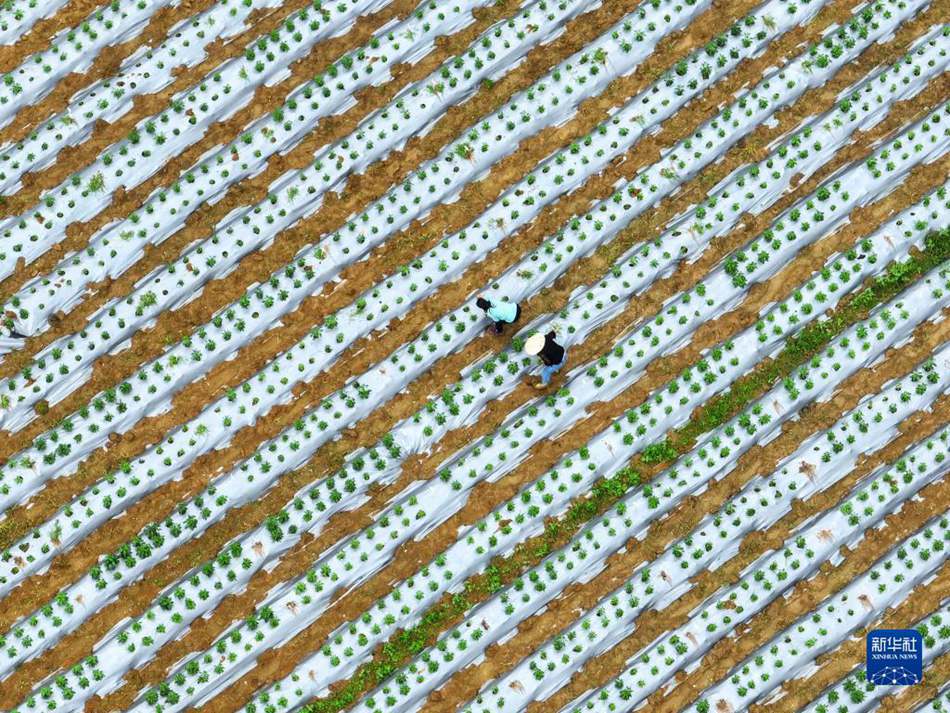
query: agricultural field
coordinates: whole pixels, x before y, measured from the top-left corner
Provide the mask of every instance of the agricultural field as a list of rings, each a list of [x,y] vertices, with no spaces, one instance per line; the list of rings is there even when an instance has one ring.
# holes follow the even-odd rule
[[[0,711],[71,712],[649,713],[941,713],[950,710],[950,9],[946,0],[3,0],[0,20]],[[865,633],[877,628],[916,628],[924,637],[925,677],[918,686],[873,685],[865,675]],[[529,337],[551,333],[567,354],[548,385]],[[521,307],[517,321],[496,333],[479,299]]]

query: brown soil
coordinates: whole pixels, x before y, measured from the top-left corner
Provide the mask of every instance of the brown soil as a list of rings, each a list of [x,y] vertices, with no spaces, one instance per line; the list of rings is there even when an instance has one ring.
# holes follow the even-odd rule
[[[859,372],[843,382],[833,397],[828,402],[812,404],[801,411],[799,420],[784,424],[780,436],[764,446],[756,446],[741,457],[732,472],[699,495],[684,499],[670,515],[651,526],[646,537],[634,546],[610,557],[604,570],[588,583],[570,585],[543,613],[521,623],[517,634],[504,644],[489,651],[485,661],[450,680],[439,691],[441,704],[429,699],[426,711],[448,711],[452,705],[469,699],[487,682],[503,674],[564,627],[565,612],[589,609],[624,582],[635,568],[655,558],[672,542],[687,535],[707,513],[717,510],[755,476],[771,471],[784,458],[793,453],[806,437],[826,429],[858,404],[864,395],[875,392],[892,379],[907,373],[929,356],[933,349],[950,335],[950,329],[926,323],[916,330],[913,341],[900,349],[889,350],[886,360],[876,367]],[[545,700],[544,710],[556,710],[590,687],[603,684],[622,669],[628,657],[665,632],[685,622],[698,605],[712,592],[708,588],[702,596],[697,590],[695,601],[689,593],[662,611],[651,610],[638,617],[636,631],[597,660],[600,665],[595,669],[589,666],[573,677],[570,684]],[[681,683],[676,689],[687,687]]]
[[[0,74],[12,71],[28,56],[47,48],[52,38],[63,29],[79,24],[97,8],[106,4],[97,0],[71,0],[51,16],[39,20],[23,35],[12,44],[0,46]]]
[[[937,400],[929,411],[915,413],[899,424],[897,437],[872,456],[862,456],[851,472],[828,489],[804,501],[795,500],[790,511],[766,531],[756,531],[746,536],[739,547],[737,556],[715,571],[708,571],[691,581],[691,591],[674,602],[675,612],[681,612],[679,618],[670,618],[675,613],[668,608],[648,612],[637,620],[637,633],[625,639],[575,673],[570,682],[542,704],[530,705],[526,713],[539,713],[546,708],[566,705],[589,689],[603,686],[624,671],[630,658],[656,638],[687,621],[691,612],[719,589],[736,584],[747,567],[768,550],[782,546],[792,531],[809,518],[838,505],[856,485],[882,465],[893,462],[911,446],[931,436],[945,425],[941,409],[950,408],[950,397],[943,396]],[[785,456],[780,454],[793,452],[797,445],[789,443],[778,448],[778,456],[763,455],[760,461],[766,463],[763,468],[775,468]],[[719,507],[716,499],[709,508],[698,508],[704,513]],[[661,551],[660,546],[651,548],[650,556]],[[767,471],[748,471],[751,476]],[[687,527],[674,528],[686,532]]]
[[[316,214],[277,235],[270,246],[247,257],[233,273],[205,286],[201,296],[182,308],[162,313],[152,328],[136,333],[130,350],[152,356],[170,340],[180,339],[194,326],[207,321],[217,310],[240,297],[250,285],[266,279],[274,271],[289,262],[303,246],[313,243],[314,235],[329,234],[345,223],[348,217],[385,193],[391,185],[434,156],[462,130],[500,106],[514,92],[530,85],[552,65],[583,47],[622,17],[636,2],[608,3],[569,22],[564,33],[549,44],[534,47],[517,67],[491,86],[483,86],[467,101],[446,111],[426,136],[412,138],[403,149],[370,166],[363,174],[351,177],[343,194],[328,193]],[[329,285],[321,303],[328,313],[340,308],[359,293],[437,243],[444,234],[460,229],[484,210],[504,189],[521,178],[549,152],[586,133],[607,115],[608,110],[648,83],[640,72],[658,72],[729,26],[728,17],[746,12],[755,3],[750,0],[727,0],[730,12],[721,17],[711,9],[696,21],[703,31],[686,43],[678,41],[682,33],[672,33],[635,74],[615,81],[603,94],[582,104],[573,120],[559,127],[550,127],[521,142],[512,155],[496,164],[483,180],[469,184],[455,202],[437,207],[423,221],[417,220],[372,252],[368,258],[342,271],[336,289]],[[312,160],[313,149],[307,140],[283,157],[280,171],[268,170],[231,188],[215,205],[189,217],[184,227],[99,292],[83,301],[54,327],[30,339],[19,352],[9,355],[0,366],[0,378],[9,376],[27,364],[37,351],[61,335],[82,329],[85,319],[109,298],[124,296],[141,277],[176,257],[184,246],[210,235],[216,223],[235,208],[264,198],[272,180],[290,168],[303,168]]]
[[[172,27],[191,16],[204,11],[215,4],[215,0],[198,0],[194,2],[160,8],[149,20],[142,32],[124,42],[103,48],[86,71],[70,73],[61,79],[50,93],[34,104],[25,104],[7,125],[0,129],[0,145],[22,141],[42,122],[66,107],[73,96],[98,80],[116,73],[125,59],[144,46],[155,47],[163,41]],[[33,194],[33,183],[40,178],[35,174],[26,174],[22,180],[24,186],[30,185],[30,189],[5,197],[0,205],[0,217],[17,214],[9,212],[12,207],[17,212],[27,209],[34,204],[21,205],[20,194]],[[98,156],[100,149],[90,155],[85,153],[82,143],[73,149],[61,152],[61,156],[70,154],[86,158],[88,163]],[[256,19],[253,11],[246,22],[252,28]],[[39,197],[39,189],[34,194]]]
[[[877,713],[906,713],[914,710],[923,703],[934,700],[940,696],[946,694],[945,686],[950,677],[950,652],[937,658],[925,669],[924,678],[921,684],[907,687],[892,694],[882,699],[877,709]],[[902,628],[899,623],[895,628]]]
[[[308,551],[308,547],[303,547],[302,546],[301,551],[304,555],[306,555]],[[306,562],[306,557],[302,557],[300,562]],[[295,569],[299,568],[302,565],[298,564],[295,567]],[[280,572],[283,573],[284,569],[281,565]],[[263,590],[261,591],[265,591],[267,590]]]

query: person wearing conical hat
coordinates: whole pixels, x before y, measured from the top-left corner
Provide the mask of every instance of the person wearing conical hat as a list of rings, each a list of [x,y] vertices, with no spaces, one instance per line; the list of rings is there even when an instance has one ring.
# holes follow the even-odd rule
[[[494,330],[496,334],[501,334],[506,324],[514,324],[520,316],[521,312],[520,306],[511,302],[494,302],[488,299],[483,296],[479,296],[476,301],[476,306],[486,312],[486,315],[494,322]]]
[[[526,341],[524,347],[525,353],[534,356],[538,356],[542,363],[541,382],[535,385],[538,389],[546,387],[550,382],[554,374],[558,372],[566,361],[566,349],[555,340],[556,335],[553,330],[543,335],[539,333],[530,336]]]

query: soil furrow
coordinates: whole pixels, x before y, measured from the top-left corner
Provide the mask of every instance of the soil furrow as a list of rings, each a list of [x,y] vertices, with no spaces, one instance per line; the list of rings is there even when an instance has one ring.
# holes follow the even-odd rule
[[[779,436],[765,445],[757,445],[744,454],[730,473],[701,493],[684,499],[669,516],[651,526],[645,538],[634,541],[625,551],[611,555],[604,570],[586,584],[572,584],[540,614],[521,623],[517,634],[501,646],[489,647],[483,662],[452,679],[431,697],[426,710],[442,712],[454,709],[454,705],[473,698],[484,684],[504,674],[564,627],[563,612],[589,609],[623,583],[637,567],[658,557],[671,542],[686,536],[709,514],[719,509],[757,475],[771,471],[785,458],[791,455],[809,435],[827,429],[859,403],[866,394],[875,392],[892,379],[908,373],[929,355],[935,345],[950,337],[950,328],[928,324],[919,327],[911,344],[890,351],[886,360],[877,366],[847,378],[831,400],[806,406],[799,420],[785,423]],[[796,511],[809,507],[802,500],[765,535],[753,533],[745,538],[740,548],[740,557],[691,581],[691,591],[663,610],[652,610],[639,615],[635,632],[597,659],[597,669],[589,666],[572,677],[570,683],[543,702],[528,709],[533,713],[560,709],[587,690],[603,684],[622,671],[628,658],[664,633],[688,621],[694,610],[724,583],[738,578],[747,563],[743,553],[780,545],[780,523],[797,521]],[[946,422],[935,408],[931,416],[923,415],[923,421],[933,421],[934,430]],[[903,442],[918,440],[918,432],[901,429]],[[916,426],[916,419],[905,425]],[[948,405],[944,397],[939,403]]]
[[[156,189],[170,185],[214,147],[235,141],[249,124],[280,106],[291,91],[314,76],[340,56],[361,46],[385,23],[406,17],[419,4],[410,0],[396,0],[373,14],[361,16],[345,34],[319,42],[304,56],[289,65],[290,75],[276,84],[259,86],[245,105],[228,118],[211,124],[199,139],[163,165],[161,169],[131,190],[114,193],[112,204],[87,221],[73,223],[67,227],[65,238],[31,262],[0,281],[0,295],[11,295],[20,289],[27,281],[52,270],[66,255],[84,249],[93,235],[108,223],[125,217],[139,208]],[[295,0],[268,12],[255,10],[246,22],[247,29],[226,42],[220,39],[210,44],[206,60],[179,73],[170,84],[159,92],[135,97],[132,109],[113,123],[100,121],[90,136],[81,144],[61,149],[55,163],[38,174],[26,174],[22,180],[24,190],[6,199],[3,215],[18,214],[36,205],[42,190],[54,187],[90,163],[108,147],[126,137],[138,122],[167,108],[173,95],[197,83],[222,63],[242,53],[249,42],[279,26],[289,14],[311,4],[304,0]],[[326,118],[317,124],[304,142],[315,149],[345,135],[366,115],[386,102],[406,84],[398,73],[410,74],[403,65],[393,67],[393,81],[376,88],[370,87],[356,94],[357,104],[342,114]],[[155,249],[148,249],[144,259],[151,267],[135,274],[146,275],[157,265],[173,259],[187,243],[174,250],[166,248],[171,238],[160,246],[162,261]],[[278,153],[266,163],[279,175],[285,159]],[[487,10],[486,17],[505,16],[505,3]],[[104,286],[108,291],[113,282],[107,280]],[[422,61],[431,70],[431,61]],[[6,135],[0,130],[0,141]],[[459,34],[470,35],[466,29]]]
[[[553,65],[587,45],[626,14],[636,3],[608,3],[567,23],[566,31],[550,44],[534,47],[517,67],[493,84],[485,84],[465,103],[448,109],[424,137],[416,136],[386,158],[370,166],[363,174],[350,177],[343,194],[327,193],[318,212],[276,235],[270,246],[246,257],[232,273],[205,286],[199,298],[178,309],[162,313],[151,328],[137,332],[129,349],[149,356],[158,353],[168,341],[183,338],[192,327],[207,321],[217,310],[241,297],[249,285],[266,280],[272,272],[291,261],[301,247],[312,243],[315,235],[331,234],[353,214],[384,194],[390,186],[431,158],[467,127],[504,104],[511,94],[530,85]],[[582,103],[571,121],[547,128],[520,143],[513,153],[498,163],[479,181],[469,183],[455,201],[435,207],[424,220],[417,219],[357,263],[339,272],[340,282],[328,284],[321,302],[326,315],[338,309],[398,267],[431,249],[445,234],[464,228],[503,192],[552,151],[588,131],[608,116],[609,110],[640,89],[670,65],[730,26],[729,16],[742,15],[757,4],[752,0],[724,0],[722,8],[711,8],[684,31],[671,33],[633,75],[615,80],[603,93]],[[269,183],[288,169],[308,166],[313,154],[306,141],[284,156],[281,171],[268,170],[231,188],[217,204],[189,218],[184,227],[97,294],[81,303],[49,330],[28,340],[21,351],[6,356],[0,367],[0,379],[11,375],[26,365],[39,349],[65,333],[82,329],[84,320],[108,299],[125,295],[141,277],[176,257],[184,246],[209,235],[217,222],[235,208],[265,198]]]
[[[577,501],[582,515],[553,527],[549,524],[544,533],[522,541],[511,554],[493,559],[491,579],[485,572],[470,577],[461,590],[465,596],[447,595],[437,604],[428,609],[423,624],[413,627],[411,634],[398,632],[377,648],[372,663],[362,666],[349,679],[332,684],[330,696],[319,700],[324,705],[335,699],[349,700],[366,692],[377,683],[374,664],[388,672],[405,664],[418,641],[432,642],[476,606],[492,596],[499,583],[506,585],[538,563],[545,555],[566,544],[578,529],[610,503],[601,504],[594,513],[583,509],[585,497]],[[551,442],[540,441],[530,450],[526,463],[497,483],[502,489],[510,485],[509,497],[558,461],[567,450],[580,447],[627,410],[643,402],[653,389],[641,379],[610,402],[599,402],[588,408],[589,417]],[[790,340],[776,357],[760,361],[754,369],[735,382],[728,393],[744,393],[745,403],[759,396],[813,354],[815,347],[804,353]],[[279,658],[274,650],[261,655],[249,679],[266,666],[288,668],[288,664],[324,642],[322,638],[309,634],[319,628],[315,625],[297,634],[292,641],[281,646]],[[687,452],[697,437],[693,424],[704,423],[705,406],[696,409],[688,424],[669,433],[664,441],[675,443],[678,454]],[[867,310],[850,307],[853,295],[832,312],[827,324],[834,323],[836,332],[866,314]],[[494,488],[483,488],[481,484],[472,490],[466,508],[481,509],[486,516],[491,508],[490,498]],[[637,481],[651,477],[665,469],[666,463],[646,464],[639,455],[630,462]],[[729,323],[730,314],[702,326],[720,338],[735,331]],[[671,372],[656,359],[644,373],[648,377],[657,370]],[[744,405],[738,401],[721,418],[733,417]],[[625,477],[621,479],[621,490],[625,491],[636,484]],[[692,343],[670,358],[692,351]],[[939,327],[934,331],[950,333],[950,327]],[[398,642],[413,641],[410,650]],[[461,701],[473,695],[473,691],[461,694]],[[461,687],[475,682],[467,676]],[[293,656],[288,652],[298,649],[304,652]],[[659,380],[661,384],[672,374],[667,373]],[[489,491],[480,496],[479,489]],[[454,530],[447,535],[451,540]]]
[[[945,425],[945,409],[950,408],[950,396],[944,395],[935,401],[929,411],[915,413],[899,424],[896,437],[880,450],[869,456],[861,456],[852,471],[833,485],[808,499],[793,501],[790,511],[768,529],[751,533],[745,536],[738,549],[739,554],[714,571],[707,571],[690,581],[691,591],[673,603],[682,612],[697,607],[716,591],[736,584],[747,567],[767,551],[781,547],[793,530],[808,519],[834,507],[862,480],[880,466],[894,462],[913,445],[929,438]],[[542,703],[533,703],[525,713],[541,713],[544,709],[555,710],[567,705],[585,692],[604,685],[624,671],[631,656],[653,640],[687,620],[670,620],[665,609],[647,613],[638,619],[637,629],[650,628],[637,638],[629,637],[591,661],[572,676],[568,684]],[[764,456],[776,468],[784,456]]]
[[[12,44],[0,46],[0,74],[12,71],[27,57],[48,47],[52,38],[61,30],[78,25],[98,8],[109,4],[100,0],[70,0],[51,16],[40,19],[24,34]]]
[[[886,204],[876,204],[865,209],[868,213],[863,213],[860,217],[855,214],[852,221],[873,220],[882,220],[887,215],[899,209],[895,204],[898,196],[908,203],[918,199],[926,190],[927,185],[933,177],[923,176],[915,177],[907,181],[893,198],[889,198]],[[742,243],[750,235],[740,236],[738,240],[731,240],[728,245],[717,246],[716,250],[708,252],[696,265],[695,269],[691,271],[691,275],[670,282],[670,289],[666,291],[666,297],[687,285],[698,279],[729,250],[733,249]],[[203,550],[193,542],[190,546],[195,553],[183,561],[177,560],[177,567],[188,567],[198,558],[202,557],[201,552],[216,551],[218,542],[223,542],[240,532],[238,528],[246,524],[248,517],[235,516],[236,522],[232,523],[231,527],[221,532],[220,537],[214,538],[216,542],[209,543]],[[305,484],[308,480],[298,479],[288,476],[282,481],[295,481],[290,485],[290,489],[281,496],[272,500],[268,504],[277,510],[295,490]],[[491,428],[506,415],[497,405],[489,408],[490,413],[480,420],[482,424],[489,423]],[[447,370],[438,375],[442,381],[447,382],[460,367],[470,362],[472,355],[466,355],[465,359],[449,365]],[[67,583],[78,569],[59,570],[59,562],[50,571],[57,571],[58,575],[56,585],[57,587]],[[298,571],[308,560],[308,553],[313,549],[303,542],[299,548],[301,553],[297,560],[292,571]],[[544,302],[548,305],[539,305],[538,313],[552,310],[550,302],[555,295],[550,293],[536,298],[540,302]],[[530,394],[530,390],[522,389],[510,399],[506,399],[506,403],[512,399],[520,402],[526,401]],[[455,440],[458,444],[470,438],[477,437],[474,433],[464,431],[457,434]],[[562,288],[560,298],[564,298],[577,286],[573,283]],[[45,587],[38,587],[39,582],[35,582],[28,588],[28,592],[45,591]],[[288,576],[284,565],[279,565],[280,572],[275,571],[275,578],[279,574],[282,579]],[[380,507],[385,500],[374,497],[369,507]],[[585,270],[579,270],[580,284],[589,279]],[[822,259],[821,254],[827,254],[824,250],[820,253],[813,253],[811,258],[816,261]],[[406,470],[418,472],[422,462],[418,462]],[[72,553],[67,561],[76,563],[78,554]],[[262,582],[261,592],[266,591],[270,585]],[[594,266],[598,272],[589,274],[593,276],[601,274],[601,267]],[[240,599],[253,602],[253,598],[242,595]],[[160,578],[162,582],[170,581],[165,577],[174,575],[169,574]],[[95,558],[95,552],[103,550],[96,548],[92,553],[93,561]],[[422,399],[431,388],[421,392]],[[272,583],[281,579],[274,580],[270,577],[265,578]],[[429,462],[434,464],[438,461],[430,457]],[[386,500],[389,495],[393,491],[386,491]],[[399,483],[399,488],[404,487],[406,483]],[[380,429],[372,429],[375,433],[371,437],[376,439],[375,431]],[[310,474],[308,479],[312,479],[316,475]],[[253,517],[265,517],[262,513]],[[34,602],[35,598],[26,594]],[[412,410],[419,406],[413,405]],[[249,606],[246,601],[243,606]],[[383,430],[389,429],[386,425]],[[253,587],[247,591],[252,592]],[[387,413],[392,410],[387,408]],[[753,230],[758,226],[752,226]],[[842,241],[848,239],[842,237]],[[101,547],[107,547],[104,543]],[[78,557],[81,561],[83,556]]]
[[[923,681],[917,685],[909,686],[882,699],[876,713],[907,713],[914,710],[922,704],[935,699],[939,696],[950,678],[950,653],[945,653],[932,661],[930,665],[925,668]],[[894,628],[903,628],[906,622],[898,622]]]
[[[286,326],[267,333],[243,351],[243,359],[227,362],[174,398],[176,408],[158,417],[141,421],[118,442],[87,457],[73,476],[48,483],[44,490],[27,504],[11,510],[6,517],[10,524],[0,535],[0,544],[7,543],[18,532],[25,531],[55,511],[52,507],[74,496],[98,477],[98,473],[115,467],[123,458],[131,458],[174,427],[197,414],[213,394],[219,394],[264,364],[268,359],[295,343],[324,316],[325,298],[319,296],[305,302],[283,321]],[[587,207],[592,200],[611,196],[616,180],[629,180],[640,168],[658,159],[663,148],[695,130],[706,114],[695,114],[685,127],[682,122],[674,122],[627,153],[627,162],[620,162],[546,211],[544,217],[515,236],[515,244],[467,272],[465,278],[439,291],[402,320],[394,320],[385,337],[359,340],[337,362],[352,371],[357,363],[369,368],[405,341],[414,338],[434,318],[461,304],[467,296],[463,288],[475,278],[491,281],[486,269],[501,270],[517,261],[525,250],[534,248],[572,216]],[[743,72],[705,98],[706,109],[711,116],[719,103],[786,49],[781,46],[776,53],[767,52]],[[585,284],[576,278],[604,272],[633,241],[613,241],[610,251],[601,251],[580,270],[571,270],[571,285]],[[313,383],[296,387],[293,409],[296,414],[305,403],[314,404],[343,383],[339,374],[336,380],[323,375],[316,381],[320,393],[313,393]],[[28,445],[39,432],[38,425],[7,436],[0,457],[7,457]],[[84,400],[67,399],[69,410],[50,409],[56,420],[75,410],[100,390],[116,380],[100,381],[93,375],[94,392],[83,388]],[[716,167],[715,176],[724,178],[727,169],[741,164],[750,154],[744,150],[732,150]],[[701,199],[710,176],[708,171],[699,182],[696,178],[677,193],[680,200],[687,194]],[[107,357],[99,360],[99,366],[114,374],[113,366],[117,360],[136,361],[142,352],[134,347],[117,355],[114,361]],[[241,432],[278,433],[280,424],[290,424],[292,419],[269,419],[263,432],[259,425]],[[646,222],[642,216],[623,232],[627,237],[641,236]],[[470,347],[469,354],[480,354],[488,345],[483,338]],[[855,152],[850,148],[839,159],[843,161]],[[668,209],[662,217],[676,215]],[[200,458],[189,470],[199,468]],[[29,509],[30,519],[21,516]],[[805,107],[801,101],[794,106]]]
[[[885,517],[886,529],[872,529],[855,548],[841,547],[846,560],[836,567],[826,566],[812,579],[797,585],[791,594],[774,602],[750,621],[737,628],[736,636],[720,642],[704,655],[702,667],[691,675],[684,677],[670,693],[661,699],[658,694],[650,699],[650,710],[666,713],[682,712],[707,688],[728,674],[735,665],[796,621],[852,582],[892,549],[936,516],[950,509],[950,479],[945,478],[924,488],[917,499],[906,502],[900,512]],[[796,711],[826,685],[834,681],[839,672],[846,672],[864,658],[866,629],[854,633],[844,645],[817,658],[816,663],[829,662],[810,677],[802,695],[795,697],[788,695],[769,710]],[[916,588],[897,606],[888,609],[886,614],[873,628],[896,628],[924,617],[935,611],[950,594],[950,561],[939,569],[930,583]],[[754,706],[749,711],[765,710]]]
[[[71,73],[61,78],[53,90],[36,103],[24,104],[7,125],[0,129],[0,145],[22,141],[42,122],[66,108],[72,97],[95,82],[116,73],[124,60],[143,47],[159,45],[166,37],[170,29],[182,21],[213,6],[218,0],[196,0],[196,2],[162,7],[153,15],[140,33],[120,44],[104,47],[85,71]],[[28,209],[37,201],[45,174],[58,175],[54,165],[38,173],[26,173],[22,178],[23,189],[14,194],[0,198],[0,218]],[[85,141],[78,145],[61,150],[60,155],[82,157],[88,163],[95,159],[104,146],[94,149],[95,153],[86,153]],[[245,22],[252,30],[260,15],[274,11],[253,11]],[[114,125],[103,121],[97,124],[93,137],[103,128]],[[222,45],[221,41],[209,45],[209,53]],[[24,199],[31,201],[28,205],[23,203]],[[58,181],[47,187],[58,185]]]

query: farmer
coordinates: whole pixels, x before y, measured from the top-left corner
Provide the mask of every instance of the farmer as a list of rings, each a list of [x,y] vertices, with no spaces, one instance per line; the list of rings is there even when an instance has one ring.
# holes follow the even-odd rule
[[[555,341],[555,331],[543,335],[539,333],[530,336],[525,343],[525,352],[530,355],[537,355],[543,363],[541,374],[541,382],[534,386],[539,389],[543,388],[549,384],[553,375],[559,371],[565,362],[566,358],[566,349]]]
[[[520,316],[521,310],[517,304],[509,302],[503,302],[495,303],[479,295],[476,301],[476,306],[486,312],[487,316],[493,321],[495,334],[501,334],[505,324],[512,324],[516,322]]]

